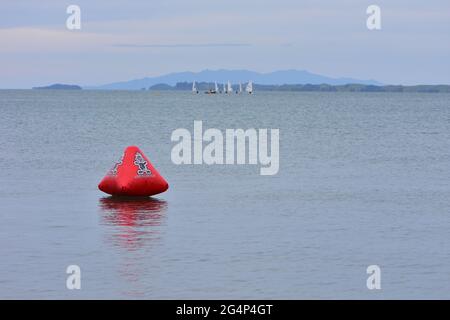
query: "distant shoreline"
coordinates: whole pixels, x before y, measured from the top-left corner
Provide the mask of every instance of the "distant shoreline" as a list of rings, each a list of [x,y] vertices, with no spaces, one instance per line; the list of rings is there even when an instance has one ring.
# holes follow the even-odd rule
[[[434,93],[450,93],[450,85],[415,85],[411,86],[397,85],[379,85],[350,84],[340,85],[318,84],[296,84],[274,85],[261,85],[254,82],[253,87],[255,91],[269,91],[292,92],[411,92]],[[166,84],[156,84],[147,89],[151,91],[190,91],[192,87],[192,82],[180,82],[173,86]],[[204,82],[195,83],[199,91],[205,91],[214,88],[214,83]],[[237,88],[238,84],[234,84],[233,87]]]
[[[53,85],[38,87],[32,87],[32,90],[82,90],[82,87],[77,85],[59,84],[51,84]]]
[[[256,92],[260,91],[265,92],[361,92],[365,93],[369,92],[402,93],[450,93],[450,85],[413,85],[409,86],[401,85],[375,85],[353,84],[338,85],[320,84],[296,84],[274,85],[263,85],[254,83],[253,87]],[[138,90],[132,89],[103,89],[93,88],[84,89],[80,86],[76,85],[58,84],[53,84],[48,86],[36,87],[30,88],[33,90],[62,90],[107,91],[192,91],[192,82],[179,82],[173,86],[162,83]],[[211,82],[199,82],[195,84],[200,92],[207,91],[214,88],[215,84]],[[28,89],[22,89],[6,88],[1,90],[30,90]],[[238,88],[239,84],[232,84],[234,89]]]

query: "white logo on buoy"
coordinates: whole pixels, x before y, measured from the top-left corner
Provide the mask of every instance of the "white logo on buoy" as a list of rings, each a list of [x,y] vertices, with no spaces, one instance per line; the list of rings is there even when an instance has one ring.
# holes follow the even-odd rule
[[[115,163],[113,168],[109,171],[109,175],[116,176],[118,171],[118,167],[123,164],[123,161],[124,155],[123,153],[119,161]]]
[[[140,175],[150,175],[152,174],[151,170],[147,168],[147,162],[139,152],[138,151],[135,155],[134,165],[138,166],[137,174]]]
[[[178,142],[172,149],[171,156],[172,162],[177,165],[184,164],[205,164],[209,165],[216,164],[249,164],[254,165],[261,164],[260,175],[274,175],[278,173],[279,169],[279,129],[230,129],[225,129],[225,135],[218,129],[210,128],[203,133],[203,121],[194,121],[193,143],[191,138],[191,134],[189,130],[182,128],[177,129],[172,132],[171,141]],[[270,130],[270,153],[269,150],[269,130]],[[203,142],[207,142],[206,146],[203,149]],[[193,162],[192,159],[192,145],[193,147]],[[225,153],[224,152],[224,141],[225,139]]]

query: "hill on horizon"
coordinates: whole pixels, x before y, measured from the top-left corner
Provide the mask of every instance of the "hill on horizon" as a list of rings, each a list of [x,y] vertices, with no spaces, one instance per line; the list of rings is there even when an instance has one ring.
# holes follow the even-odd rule
[[[117,90],[138,90],[160,84],[165,84],[173,86],[180,82],[213,82],[224,83],[228,81],[235,83],[251,81],[258,84],[265,85],[307,84],[321,84],[338,85],[353,84],[376,85],[381,85],[381,83],[374,80],[362,80],[342,77],[340,78],[334,78],[316,74],[303,70],[283,70],[266,73],[262,73],[246,70],[205,70],[198,72],[184,72],[174,73],[153,77],[148,77],[126,81],[119,82],[115,82],[98,86],[83,86],[83,88],[88,89]]]
[[[83,88],[77,85],[65,84],[56,83],[51,85],[38,87],[32,87],[33,90],[80,90]]]

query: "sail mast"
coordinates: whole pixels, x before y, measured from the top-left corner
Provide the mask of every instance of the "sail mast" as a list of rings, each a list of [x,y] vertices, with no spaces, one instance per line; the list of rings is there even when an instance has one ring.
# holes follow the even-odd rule
[[[252,94],[253,90],[253,86],[252,81],[249,81],[249,82],[246,87],[246,92],[250,94]]]

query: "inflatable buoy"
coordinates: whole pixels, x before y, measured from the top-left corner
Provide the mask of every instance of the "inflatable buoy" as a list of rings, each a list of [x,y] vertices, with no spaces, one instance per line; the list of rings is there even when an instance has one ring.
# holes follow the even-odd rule
[[[138,147],[134,146],[130,146],[126,148],[122,157],[113,167],[102,180],[98,186],[100,190],[111,195],[136,196],[149,196],[161,193],[168,189],[168,184]]]

